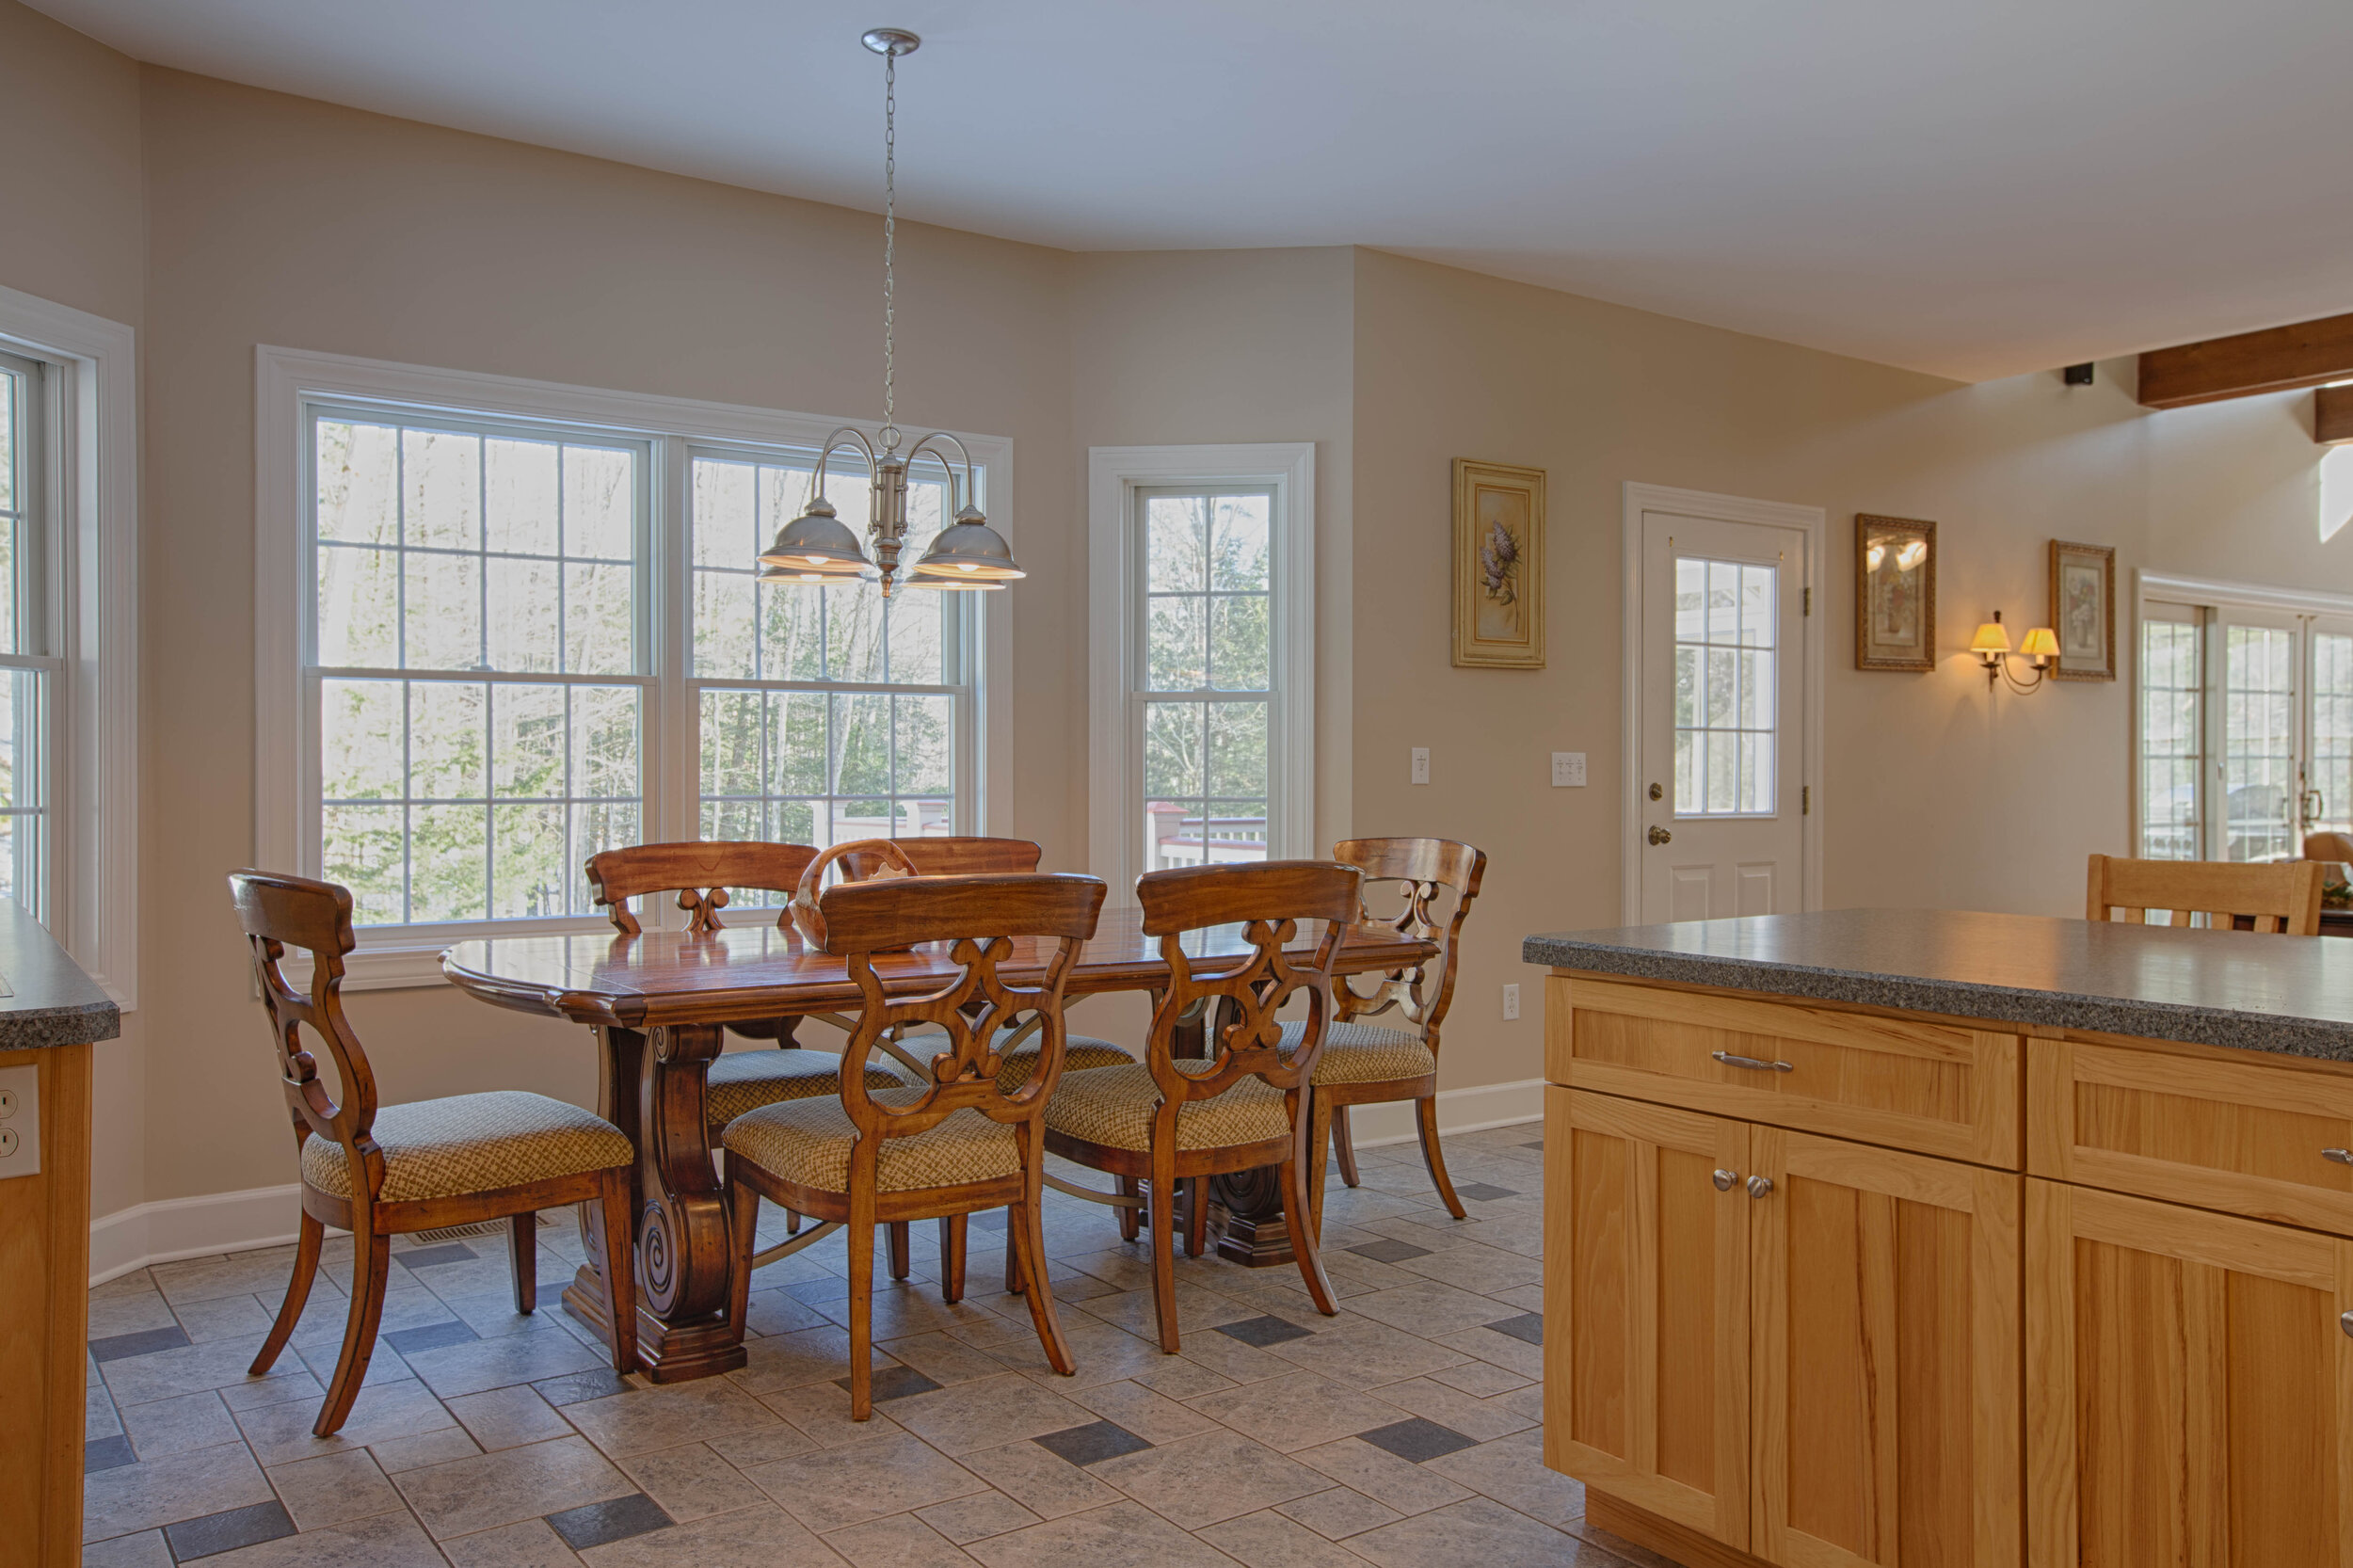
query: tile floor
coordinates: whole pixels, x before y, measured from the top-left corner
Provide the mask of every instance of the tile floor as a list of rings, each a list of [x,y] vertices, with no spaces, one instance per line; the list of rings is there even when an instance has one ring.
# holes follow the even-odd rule
[[[866,1425],[847,1420],[844,1266],[839,1238],[760,1272],[751,1296],[749,1366],[729,1377],[658,1388],[600,1369],[603,1351],[555,1302],[580,1254],[571,1223],[541,1230],[541,1311],[517,1316],[499,1240],[401,1247],[369,1383],[343,1432],[323,1442],[308,1432],[339,1345],[350,1261],[332,1253],[292,1347],[266,1379],[244,1374],[287,1276],[291,1248],[164,1264],[92,1292],[85,1561],[88,1568],[158,1568],[200,1558],[218,1568],[1170,1568],[1241,1563],[1250,1568],[1524,1568],[1662,1561],[1583,1523],[1581,1488],[1539,1463],[1540,1143],[1533,1124],[1449,1138],[1449,1160],[1472,1219],[1445,1215],[1410,1144],[1364,1150],[1359,1190],[1330,1182],[1325,1256],[1343,1310],[1322,1319],[1289,1269],[1251,1271],[1212,1257],[1178,1260],[1182,1354],[1168,1357],[1144,1339],[1152,1318],[1144,1251],[1119,1241],[1112,1211],[1048,1193],[1046,1231],[1077,1377],[1047,1370],[1020,1299],[1001,1294],[1002,1219],[974,1227],[966,1303],[947,1306],[929,1279],[930,1227],[916,1227],[917,1277],[877,1298],[877,1415]]]

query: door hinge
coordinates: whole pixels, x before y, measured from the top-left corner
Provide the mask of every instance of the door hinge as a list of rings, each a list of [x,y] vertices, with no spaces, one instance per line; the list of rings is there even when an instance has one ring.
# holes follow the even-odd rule
[[[1811,588],[1809,584],[1801,588],[1801,616],[1811,616]]]
[[[1801,786],[1801,815],[1810,815],[1810,786]]]

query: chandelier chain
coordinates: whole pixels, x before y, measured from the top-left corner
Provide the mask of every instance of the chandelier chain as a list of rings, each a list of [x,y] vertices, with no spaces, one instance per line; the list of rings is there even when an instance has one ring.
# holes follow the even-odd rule
[[[896,50],[886,53],[886,184],[884,308],[885,342],[885,422],[882,433],[886,452],[895,450],[902,435],[895,424],[894,306],[895,199],[895,82]]]

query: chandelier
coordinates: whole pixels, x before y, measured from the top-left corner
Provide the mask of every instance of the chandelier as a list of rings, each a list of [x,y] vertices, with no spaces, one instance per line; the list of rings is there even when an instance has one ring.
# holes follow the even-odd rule
[[[962,441],[946,431],[926,435],[901,453],[902,433],[894,418],[895,67],[897,58],[919,48],[920,37],[903,28],[876,28],[862,35],[864,46],[886,58],[885,207],[883,288],[885,400],[879,447],[860,430],[847,425],[830,434],[816,461],[808,504],[758,558],[761,580],[820,584],[853,579],[878,581],[886,599],[896,583],[943,590],[1000,590],[1007,581],[1023,577],[1007,544],[975,504],[972,465]],[[930,456],[947,473],[952,520],[903,576],[900,564],[907,528],[908,472],[922,456]],[[860,455],[870,474],[872,560],[824,494],[828,460],[845,446]],[[949,460],[945,448],[952,446],[962,470]]]

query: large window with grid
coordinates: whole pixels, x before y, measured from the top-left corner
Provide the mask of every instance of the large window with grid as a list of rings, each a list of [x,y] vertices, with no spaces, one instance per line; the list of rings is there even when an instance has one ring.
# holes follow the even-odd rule
[[[53,846],[50,814],[55,702],[53,688],[61,664],[51,644],[54,614],[48,497],[45,366],[29,359],[0,352],[0,897],[8,898],[40,920],[50,920]]]
[[[520,931],[585,929],[598,920],[584,865],[599,849],[663,840],[729,837],[827,845],[846,839],[979,831],[981,596],[848,582],[819,586],[758,581],[757,552],[809,498],[816,453],[795,440],[749,440],[740,427],[772,421],[719,408],[707,430],[657,399],[641,424],[561,417],[568,399],[550,388],[551,414],[468,412],[346,393],[296,396],[300,501],[294,537],[302,632],[296,685],[300,835],[288,860],[352,888],[364,948],[420,949],[485,920]],[[942,527],[946,475],[917,474],[911,487],[909,559]],[[833,471],[826,495],[855,527],[868,510],[866,478]]]

